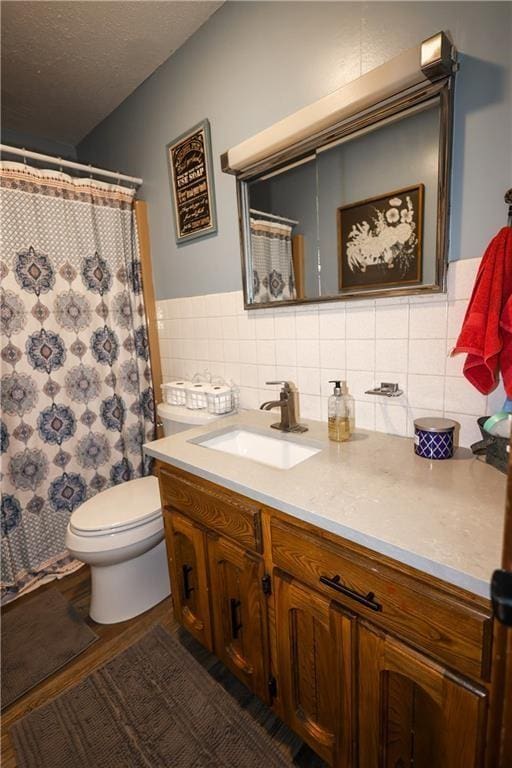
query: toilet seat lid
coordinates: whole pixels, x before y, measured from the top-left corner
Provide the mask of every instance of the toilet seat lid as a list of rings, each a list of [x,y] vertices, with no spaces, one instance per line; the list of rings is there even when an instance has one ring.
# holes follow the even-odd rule
[[[129,481],[112,487],[99,493],[84,503],[71,514],[70,524],[72,529],[78,533],[89,534],[97,534],[124,530],[136,527],[157,518],[161,515],[161,507],[158,480],[154,475]]]

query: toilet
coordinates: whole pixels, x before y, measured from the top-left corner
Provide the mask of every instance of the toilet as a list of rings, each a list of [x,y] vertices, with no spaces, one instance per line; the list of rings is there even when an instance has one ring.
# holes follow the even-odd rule
[[[122,483],[101,492],[85,502],[72,513],[66,530],[66,546],[73,557],[91,566],[91,601],[89,613],[93,620],[101,624],[118,623],[137,616],[166,598],[170,593],[170,588],[158,480],[153,475]],[[202,424],[207,424],[223,417],[160,403],[157,408],[165,436]]]

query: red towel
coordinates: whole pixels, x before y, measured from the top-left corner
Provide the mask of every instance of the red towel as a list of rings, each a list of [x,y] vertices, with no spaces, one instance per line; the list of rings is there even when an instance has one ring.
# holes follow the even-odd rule
[[[501,372],[507,396],[512,398],[512,227],[504,227],[492,240],[483,256],[458,340],[451,354],[468,353],[463,370],[464,375],[482,394],[489,394],[496,386]]]

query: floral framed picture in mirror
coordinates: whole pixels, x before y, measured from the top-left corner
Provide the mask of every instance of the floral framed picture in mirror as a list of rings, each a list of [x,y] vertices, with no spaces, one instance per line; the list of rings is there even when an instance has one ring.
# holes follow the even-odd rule
[[[337,209],[338,238],[339,292],[354,292],[359,290],[418,284],[422,281],[424,184],[418,184],[376,197],[342,206]]]

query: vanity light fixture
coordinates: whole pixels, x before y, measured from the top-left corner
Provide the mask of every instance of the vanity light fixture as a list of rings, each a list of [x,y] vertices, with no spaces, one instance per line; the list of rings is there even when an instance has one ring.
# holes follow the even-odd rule
[[[422,42],[420,49],[420,68],[424,75],[430,80],[435,80],[448,74],[452,71],[454,63],[453,47],[450,41],[444,32],[440,32]]]
[[[456,66],[456,51],[445,32],[440,32],[435,35],[343,86],[334,92],[299,110],[225,152],[220,158],[223,172],[239,175],[253,169],[260,163],[293,147],[297,147],[359,113],[369,109],[395,96],[452,74]]]

